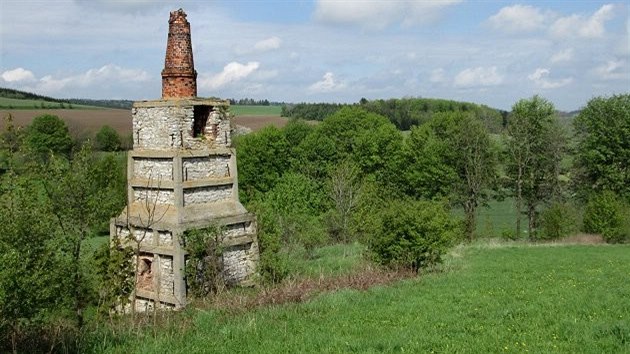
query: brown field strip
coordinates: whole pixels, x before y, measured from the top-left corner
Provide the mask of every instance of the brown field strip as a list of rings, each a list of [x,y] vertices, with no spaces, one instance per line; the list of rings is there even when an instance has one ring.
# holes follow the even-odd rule
[[[63,119],[68,125],[71,131],[75,134],[79,134],[94,133],[104,125],[108,125],[112,127],[122,135],[130,134],[132,128],[131,113],[129,110],[114,109],[92,110],[64,109],[58,109],[48,110],[44,109],[36,110],[14,110],[0,109],[0,117],[4,117],[10,113],[13,117],[15,125],[24,126],[30,124],[34,117],[44,114],[49,114],[56,115]],[[272,125],[278,127],[283,127],[289,121],[285,118],[277,116],[238,116],[234,118],[234,122],[238,125],[244,126],[255,131],[259,130],[268,125]],[[4,119],[0,123],[0,128],[4,129]]]

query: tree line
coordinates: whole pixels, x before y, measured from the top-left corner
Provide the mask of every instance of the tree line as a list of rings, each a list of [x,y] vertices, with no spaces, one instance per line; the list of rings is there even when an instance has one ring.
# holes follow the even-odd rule
[[[247,98],[236,99],[234,98],[230,98],[228,99],[231,105],[246,105],[269,106],[278,106],[286,104],[287,103],[282,102],[270,101],[266,99],[256,100],[257,99]]]
[[[359,106],[367,111],[381,115],[387,118],[400,130],[409,130],[413,126],[418,126],[428,122],[434,113],[451,112],[470,112],[483,122],[491,133],[498,133],[505,127],[507,112],[472,103],[441,99],[414,98],[368,100],[363,98],[356,104],[316,103],[307,103],[291,104],[283,106],[280,116],[291,118],[297,118],[309,120],[323,120],[345,106]]]
[[[462,105],[457,107],[436,100],[447,111],[433,113],[403,137],[389,118],[371,111],[385,102],[351,105],[323,104],[296,106],[333,111],[318,126],[312,126],[295,119],[282,129],[268,127],[259,132],[237,139],[241,198],[260,214],[263,255],[269,248],[276,257],[283,244],[300,241],[307,250],[314,243],[354,240],[365,242],[375,258],[384,263],[406,263],[416,269],[427,259],[439,259],[440,252],[454,239],[475,239],[478,210],[492,200],[513,199],[517,210],[513,230],[503,230],[504,237],[536,241],[563,237],[578,231],[601,234],[608,242],[624,242],[630,234],[630,186],[628,134],[630,127],[630,94],[592,99],[575,119],[574,134],[564,129],[551,102],[539,96],[520,100],[513,105],[511,112],[482,114],[484,108]],[[267,254],[263,258],[263,272],[268,267],[271,278],[278,277],[281,261]],[[460,210],[464,216],[460,222],[438,210]],[[424,102],[414,99],[400,102],[414,104]],[[433,225],[435,229],[423,229],[420,225]],[[498,135],[490,133],[503,126]],[[431,209],[433,217],[422,213]]]

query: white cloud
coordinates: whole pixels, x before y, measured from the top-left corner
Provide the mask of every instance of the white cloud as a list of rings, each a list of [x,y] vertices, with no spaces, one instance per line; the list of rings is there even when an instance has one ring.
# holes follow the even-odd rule
[[[11,82],[9,83],[18,82],[30,82],[35,81],[35,77],[31,71],[19,67],[12,70],[4,71],[0,76],[5,82]]]
[[[630,73],[625,70],[626,66],[625,62],[618,60],[610,60],[605,63],[599,66],[594,69],[594,72],[599,79],[608,80],[613,80],[626,79],[630,77]]]
[[[122,12],[126,13],[131,12],[144,12],[157,9],[168,7],[167,3],[163,1],[147,0],[75,0],[76,4],[83,6],[89,9],[95,9],[98,11],[103,11]]]
[[[457,74],[454,80],[454,86],[462,88],[484,86],[493,86],[500,85],[503,81],[503,76],[498,73],[496,65],[491,67],[484,67],[468,68]]]
[[[330,92],[339,90],[345,87],[345,84],[337,81],[336,80],[332,72],[328,72],[323,75],[322,80],[316,82],[309,86],[309,90],[316,92]]]
[[[83,88],[98,85],[120,85],[121,83],[138,82],[144,82],[149,80],[151,76],[143,70],[128,69],[112,64],[108,64],[96,69],[91,69],[82,74],[63,77],[56,77],[49,75],[42,77],[36,85],[36,91],[50,94],[57,93],[70,88]]]
[[[231,62],[224,66],[222,72],[208,77],[201,77],[199,80],[199,86],[206,89],[213,90],[234,82],[244,79],[254,72],[260,67],[260,63],[255,61],[244,64],[236,62]]]
[[[274,36],[257,42],[254,46],[254,49],[261,52],[270,50],[277,49],[280,47],[281,43],[281,39],[277,37]]]
[[[442,10],[448,7],[461,2],[462,0],[425,1],[421,0],[399,1],[373,1],[366,3],[361,1],[343,0],[317,0],[314,17],[319,21],[327,23],[344,24],[351,24],[373,29],[381,29],[386,27],[395,23],[399,23],[405,26],[430,23],[440,17]]]
[[[605,32],[605,23],[614,17],[615,6],[611,4],[606,4],[589,17],[575,14],[557,19],[552,25],[550,29],[552,35],[558,38],[578,37],[585,38],[599,38],[603,36]]]
[[[430,82],[435,83],[442,83],[446,81],[446,79],[444,73],[445,73],[443,69],[441,68],[439,68],[432,71],[431,72],[430,78]]]
[[[552,80],[548,79],[551,70],[544,68],[537,68],[532,74],[528,75],[528,79],[532,81],[539,87],[543,89],[552,89],[562,87],[567,85],[574,81],[572,77],[570,77],[557,80]]]
[[[563,62],[570,61],[572,60],[574,56],[574,52],[573,48],[567,48],[555,53],[551,56],[550,61],[553,63]]]
[[[540,9],[527,5],[518,5],[504,7],[496,14],[492,16],[488,19],[489,24],[496,29],[512,32],[525,31],[532,31],[544,28],[545,24],[551,14],[543,13]]]

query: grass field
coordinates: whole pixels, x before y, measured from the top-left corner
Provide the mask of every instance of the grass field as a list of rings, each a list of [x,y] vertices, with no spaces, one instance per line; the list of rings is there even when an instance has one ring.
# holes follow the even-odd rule
[[[237,116],[280,116],[282,106],[261,106],[239,105],[230,105],[230,111]]]
[[[106,352],[172,353],[233,352],[291,353],[308,352],[446,352],[619,353],[630,352],[630,246],[537,246],[484,243],[456,248],[448,259],[443,272],[430,274],[384,287],[375,287],[366,291],[346,290],[321,295],[307,303],[267,307],[240,314],[211,310],[188,310],[172,320],[171,325],[155,331],[147,331],[99,340],[94,350]]]

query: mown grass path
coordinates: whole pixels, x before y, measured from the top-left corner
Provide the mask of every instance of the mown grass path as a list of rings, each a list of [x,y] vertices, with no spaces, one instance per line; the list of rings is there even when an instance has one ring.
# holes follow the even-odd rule
[[[116,347],[98,349],[119,352],[173,353],[238,352],[288,353],[311,352],[449,352],[485,353],[489,352],[576,353],[630,353],[630,245],[616,246],[577,246],[503,246],[494,248],[470,246],[456,249],[445,266],[445,271],[365,291],[345,290],[319,296],[307,303],[263,308],[238,315],[231,315],[215,311],[194,311],[189,314],[193,325],[184,330],[175,327],[137,337],[122,339]]]

